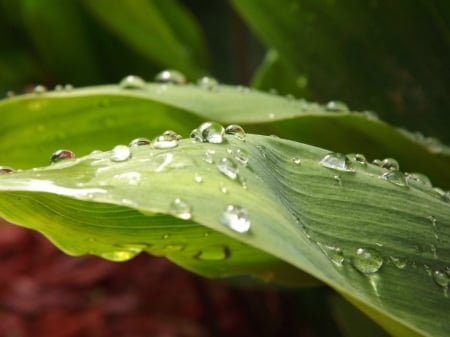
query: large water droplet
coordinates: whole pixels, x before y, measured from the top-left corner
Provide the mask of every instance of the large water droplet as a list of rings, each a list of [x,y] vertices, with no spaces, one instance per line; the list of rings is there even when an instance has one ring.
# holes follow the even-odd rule
[[[213,122],[205,122],[198,127],[198,131],[200,135],[203,142],[206,142],[218,144],[222,143],[225,131],[223,126],[219,123]]]
[[[355,172],[355,169],[353,167],[351,162],[348,157],[340,153],[328,153],[320,162],[320,164],[325,167],[336,170],[340,171],[349,172]]]
[[[180,85],[186,83],[186,78],[184,74],[176,70],[165,70],[158,73],[155,77],[155,82],[164,83],[176,84]]]
[[[240,125],[234,124],[230,124],[232,125],[228,125],[225,129],[225,133],[231,135],[240,140],[244,140],[246,135],[245,131]]]
[[[399,165],[398,161],[392,158],[385,158],[381,163],[381,167],[386,169],[393,170],[399,170]]]
[[[353,265],[356,269],[362,273],[367,274],[376,273],[382,267],[383,263],[383,259],[381,255],[377,250],[370,248],[358,248],[355,255],[353,257]]]
[[[390,170],[392,171],[385,172],[382,176],[382,178],[388,181],[393,184],[398,186],[407,187],[407,182],[404,175],[401,171],[395,170]]]
[[[342,265],[344,261],[344,257],[343,252],[341,248],[324,244],[317,242],[317,243],[320,248],[330,260],[333,263],[337,266],[342,266]]]
[[[447,273],[440,270],[434,270],[432,274],[434,281],[440,286],[444,288],[446,288],[449,286],[450,282],[450,278],[448,274]]]
[[[237,179],[239,175],[239,170],[237,166],[232,159],[225,157],[224,157],[220,159],[220,161],[215,165],[219,172],[220,172],[224,175],[233,180]]]
[[[12,168],[5,166],[0,166],[0,174],[7,174],[15,172],[16,171]]]
[[[198,86],[202,88],[203,89],[211,91],[217,91],[218,89],[218,82],[215,78],[206,76],[204,76],[198,80]]]
[[[56,163],[63,160],[71,159],[75,158],[75,154],[71,151],[69,150],[61,149],[56,151],[51,155],[50,159],[50,163]]]
[[[239,233],[247,233],[250,229],[251,222],[249,218],[248,212],[246,209],[236,205],[228,205],[222,214],[221,214],[219,219],[221,223],[230,229]]]
[[[326,110],[332,112],[348,112],[349,110],[348,106],[344,103],[339,101],[329,101],[326,106]]]
[[[217,245],[215,246],[207,247],[195,255],[195,258],[206,261],[221,261],[226,259],[230,257],[230,251],[228,247],[223,245]]]
[[[162,134],[154,139],[153,143],[153,147],[159,149],[175,148],[178,144],[178,140],[181,138],[178,134],[171,130],[167,130]]]
[[[120,81],[119,86],[124,89],[141,89],[145,88],[146,83],[145,82],[141,77],[133,75],[129,75],[125,77]]]
[[[192,216],[192,209],[190,205],[186,202],[179,198],[175,198],[177,199],[174,199],[170,206],[170,213],[175,216],[181,219],[186,220],[190,219]]]
[[[128,146],[131,147],[135,147],[140,146],[147,145],[151,144],[151,141],[149,139],[145,138],[135,138],[130,142]]]
[[[131,151],[129,147],[125,145],[118,145],[113,148],[111,153],[110,160],[114,162],[122,162],[127,160],[131,158]]]

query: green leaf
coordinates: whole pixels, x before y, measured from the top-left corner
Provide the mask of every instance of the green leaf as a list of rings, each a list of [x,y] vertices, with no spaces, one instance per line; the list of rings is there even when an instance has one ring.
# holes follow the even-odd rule
[[[187,10],[174,0],[166,1],[154,1],[142,0],[113,2],[105,0],[97,1],[82,1],[86,8],[102,23],[111,31],[131,47],[152,61],[166,68],[174,68],[184,73],[189,77],[195,78],[205,73],[208,61],[204,39],[202,33],[194,19]]]
[[[118,260],[129,258],[142,250],[167,256],[187,268],[211,276],[227,276],[236,272],[262,274],[267,278],[289,275],[292,271],[281,260],[293,265],[332,287],[366,312],[389,332],[397,336],[446,336],[448,332],[448,314],[450,306],[446,287],[438,286],[432,275],[441,277],[441,284],[450,280],[446,272],[450,262],[450,204],[442,200],[431,187],[418,183],[407,185],[401,173],[340,156],[325,158],[329,151],[303,144],[271,137],[248,134],[244,141],[228,135],[222,144],[196,143],[188,139],[179,141],[177,147],[159,148],[156,144],[131,149],[131,158],[118,159],[113,152],[102,152],[40,168],[0,176],[0,212],[6,219],[41,231],[63,249],[72,254],[92,253]],[[243,208],[240,220],[226,213],[230,205]],[[174,208],[174,200],[181,198],[181,204]],[[248,221],[251,226],[247,233],[244,228]],[[251,272],[254,261],[256,272]],[[201,261],[205,259],[226,261]]]

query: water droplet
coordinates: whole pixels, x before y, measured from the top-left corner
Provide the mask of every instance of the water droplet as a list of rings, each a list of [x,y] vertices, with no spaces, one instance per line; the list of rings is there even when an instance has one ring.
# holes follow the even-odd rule
[[[215,78],[206,76],[200,78],[197,83],[200,88],[210,91],[217,91],[218,89],[218,82]]]
[[[247,166],[249,160],[247,152],[244,150],[239,148],[237,149],[236,149],[234,157],[236,161],[237,161],[244,166]]]
[[[269,113],[268,116],[269,119],[274,119],[275,118],[275,114],[273,113]]]
[[[349,110],[348,106],[344,103],[339,101],[329,101],[326,106],[326,110],[332,112],[348,112]]]
[[[186,202],[179,198],[175,198],[177,199],[174,199],[170,206],[170,213],[175,216],[181,219],[186,220],[190,219],[192,216],[192,209],[190,205]]]
[[[164,83],[176,84],[179,85],[184,84],[187,82],[184,74],[176,70],[165,70],[158,73],[155,77],[155,82]]]
[[[205,122],[198,127],[198,132],[200,135],[203,142],[207,142],[217,144],[219,144],[223,142],[224,133],[225,133],[224,127],[220,124],[215,122]]]
[[[233,205],[228,205],[224,211],[221,215],[219,221],[224,225],[230,229],[239,233],[247,233],[250,229],[251,222],[249,218],[248,213],[246,209],[239,206]]]
[[[14,97],[16,95],[14,91],[10,90],[6,92],[6,97],[9,98]]]
[[[9,167],[5,166],[0,166],[0,175],[3,174],[7,174],[15,172],[15,170]]]
[[[164,234],[162,237],[162,239],[166,240],[170,238],[172,236],[169,234]]]
[[[129,260],[134,257],[138,254],[138,252],[131,250],[114,250],[116,251],[105,252],[101,254],[101,257],[108,260],[116,262],[120,262]]]
[[[70,150],[60,149],[53,153],[50,158],[50,163],[56,163],[63,160],[71,159],[75,158],[75,154],[71,151]]]
[[[404,269],[406,267],[407,263],[407,262],[406,258],[390,256],[390,260],[395,267],[399,269]]]
[[[221,261],[226,259],[230,257],[231,253],[228,247],[223,245],[215,245],[217,246],[212,246],[204,249],[198,253],[194,256],[197,259],[207,261]]]
[[[63,91],[63,85],[61,84],[57,84],[56,86],[55,84],[54,91],[59,92]]]
[[[74,88],[75,87],[71,84],[65,84],[64,86],[64,90],[67,92],[69,92],[73,90]]]
[[[381,163],[381,167],[386,169],[393,170],[399,170],[399,164],[396,159],[390,158],[385,158]]]
[[[114,162],[121,162],[126,161],[131,158],[131,151],[129,147],[125,145],[117,145],[112,149],[111,153],[110,160]]]
[[[119,86],[124,89],[144,89],[146,84],[144,80],[141,77],[133,75],[129,75],[125,77],[120,81]]]
[[[186,246],[183,244],[171,244],[163,247],[163,250],[166,252],[164,253],[178,252],[183,251]]]
[[[338,175],[334,175],[333,179],[340,185],[342,185],[342,178]]]
[[[232,125],[228,125],[225,129],[225,133],[231,135],[240,140],[244,140],[246,135],[245,131],[240,125],[234,124],[230,124]]]
[[[222,183],[221,182],[219,188],[222,193],[227,194],[228,192],[228,188]]]
[[[366,158],[363,154],[357,153],[355,154],[350,155],[350,158],[355,161],[361,165],[366,166],[368,162]]]
[[[434,229],[435,228],[436,228],[437,223],[437,219],[432,215],[428,216],[427,219],[429,219]]]
[[[43,85],[38,85],[34,87],[33,92],[33,93],[38,94],[42,94],[46,92],[47,92],[47,88]]]
[[[355,255],[353,257],[353,265],[356,269],[362,273],[367,274],[376,273],[382,267],[383,263],[383,259],[381,255],[377,250],[370,248],[358,248]]]
[[[352,165],[351,161],[348,158],[348,157],[340,153],[328,153],[320,162],[320,164],[325,167],[336,170],[340,171],[349,172],[355,172],[355,170]]]
[[[434,270],[432,274],[433,278],[437,285],[442,286],[440,287],[446,288],[449,286],[450,282],[450,278],[448,274],[447,273],[440,270]]]
[[[407,182],[404,175],[401,171],[395,170],[391,170],[382,174],[382,178],[393,184],[398,186],[407,187]]]
[[[217,170],[224,175],[229,178],[233,180],[237,179],[239,175],[239,170],[237,166],[232,159],[225,157],[224,157],[220,159],[220,160],[216,165]]]
[[[135,147],[140,146],[147,145],[151,144],[151,141],[149,139],[145,138],[136,138],[131,141],[128,146],[131,147]]]
[[[319,247],[325,254],[330,260],[333,263],[337,266],[342,266],[345,259],[344,258],[343,252],[341,248],[324,244],[323,243],[317,242],[317,243]]]
[[[216,150],[208,149],[207,149],[204,154],[203,159],[202,157],[203,161],[204,161],[209,164],[213,164],[214,162],[214,156],[216,152],[214,151]]]
[[[198,129],[196,128],[192,130],[189,137],[195,142],[203,142],[203,139]]]
[[[293,157],[291,160],[294,164],[299,165],[301,164],[301,159],[297,157]]]
[[[380,167],[382,166],[382,161],[379,159],[374,159],[372,162],[373,165]]]
[[[373,111],[367,110],[361,113],[367,120],[376,121],[380,120],[379,119],[379,117],[377,113]]]
[[[203,181],[202,175],[201,177],[199,174],[195,174],[194,177],[194,181],[197,183],[202,183]]]
[[[178,144],[178,139],[179,141],[180,137],[178,134],[173,131],[169,130],[167,130],[162,134],[154,139],[153,144],[152,144],[154,148],[159,149],[164,149],[173,148],[177,146]]]

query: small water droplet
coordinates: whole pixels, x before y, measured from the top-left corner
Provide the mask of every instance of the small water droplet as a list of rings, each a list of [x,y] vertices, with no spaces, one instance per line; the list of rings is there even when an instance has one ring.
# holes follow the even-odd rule
[[[329,101],[326,106],[326,110],[332,112],[348,112],[349,110],[348,106],[344,103],[339,101]]]
[[[228,205],[224,211],[221,215],[219,219],[221,223],[230,229],[239,233],[247,233],[250,229],[251,222],[249,218],[248,212],[246,209],[236,205]]]
[[[38,85],[34,87],[33,92],[35,94],[42,94],[46,92],[47,92],[47,88],[43,85]]]
[[[54,91],[59,92],[63,91],[63,85],[61,84],[57,84],[56,86],[55,84]]]
[[[383,264],[383,259],[381,255],[377,250],[370,248],[358,248],[355,255],[353,257],[353,266],[359,271],[364,274],[368,274],[375,273],[379,271]]]
[[[208,247],[197,253],[194,257],[197,259],[207,261],[221,261],[226,259],[230,257],[231,253],[228,247],[223,245],[215,245],[217,246],[212,246]]]
[[[378,121],[379,119],[379,117],[377,113],[373,111],[367,110],[366,111],[362,111],[361,113],[367,120],[374,121]]]
[[[228,188],[222,183],[221,182],[219,188],[222,193],[227,194],[228,192]]]
[[[433,228],[436,228],[437,223],[437,219],[432,215],[431,215],[427,217],[428,221],[429,219],[431,223]]]
[[[340,153],[328,153],[320,162],[320,164],[325,167],[336,170],[346,172],[355,172],[355,169],[353,167],[351,162],[348,158],[348,157]]]
[[[360,164],[361,165],[366,166],[368,162],[366,158],[363,154],[357,153],[355,154],[353,154],[349,155],[349,158],[354,161]]]
[[[129,75],[125,77],[120,81],[119,86],[124,89],[141,89],[145,88],[146,83],[145,82],[141,77],[133,75]]]
[[[192,130],[189,137],[195,142],[203,142],[203,139],[198,129],[196,128]]]
[[[399,170],[399,165],[398,161],[392,158],[385,158],[381,163],[381,167],[390,170]]]
[[[239,175],[239,170],[237,166],[232,159],[225,157],[224,157],[220,159],[220,160],[216,165],[217,170],[224,175],[229,178],[233,180],[237,179]]]
[[[299,165],[301,164],[301,159],[297,157],[293,157],[291,160],[294,164]]]
[[[381,177],[391,183],[395,185],[403,187],[407,187],[408,185],[404,175],[401,171],[395,170],[390,170],[392,171],[385,172]]]
[[[234,157],[236,161],[237,161],[244,166],[247,166],[249,159],[248,155],[246,151],[240,148],[239,148],[237,149],[236,149]]]
[[[111,153],[110,160],[114,162],[121,162],[126,161],[131,158],[131,151],[129,147],[125,145],[117,145],[112,149]]]
[[[153,148],[160,149],[164,149],[173,148],[177,146],[178,144],[178,139],[179,141],[180,137],[178,134],[173,131],[169,130],[167,130],[162,134],[154,139],[153,143],[152,144]]]
[[[406,258],[390,256],[390,260],[395,267],[399,269],[404,269],[406,267],[407,263],[407,262]]]
[[[138,254],[138,252],[131,250],[114,250],[116,251],[111,251],[102,253],[101,256],[105,259],[116,262],[120,262],[129,260],[134,257]]]
[[[186,220],[190,219],[192,216],[192,209],[190,205],[186,202],[179,198],[175,198],[172,202],[170,206],[170,213],[175,216],[181,219]]]
[[[2,174],[6,174],[13,173],[16,171],[14,169],[6,166],[0,166],[0,175]]]
[[[382,161],[379,159],[374,159],[372,162],[373,165],[380,167],[382,166]]]
[[[128,146],[130,147],[134,147],[146,145],[150,145],[151,143],[151,141],[149,139],[145,138],[135,138],[130,142]]]
[[[224,127],[219,123],[213,122],[205,122],[198,127],[198,132],[200,135],[203,142],[218,144],[222,143],[225,131]]]
[[[425,174],[417,173],[409,173],[406,175],[406,179],[407,183],[413,186],[421,186],[432,187],[432,184],[430,180]]]
[[[319,242],[317,242],[317,243],[319,247],[325,254],[330,260],[333,263],[337,266],[342,266],[345,259],[341,248],[324,244]]]
[[[63,160],[71,159],[75,158],[75,154],[71,151],[69,150],[61,149],[56,151],[51,155],[50,159],[50,163],[56,163]]]
[[[215,78],[206,76],[200,78],[197,83],[200,88],[210,91],[217,91],[218,89],[218,82]]]
[[[64,85],[64,90],[67,92],[69,92],[73,90],[74,88],[75,87],[71,84],[69,83]]]
[[[269,119],[274,119],[275,118],[275,114],[273,113],[269,113],[268,116]]]
[[[203,181],[202,175],[201,177],[199,174],[195,174],[194,177],[194,181],[197,183],[202,183]]]
[[[163,70],[155,76],[155,82],[162,83],[166,83],[175,84],[179,85],[184,84],[187,82],[184,74],[176,70]]]
[[[448,274],[447,273],[440,270],[434,270],[432,274],[433,278],[437,285],[442,286],[440,287],[446,288],[449,286],[450,282],[450,278]]]
[[[225,133],[231,135],[240,140],[245,140],[246,134],[244,129],[239,125],[235,124],[230,124],[232,125],[228,125],[225,129]]]
[[[342,185],[342,178],[338,175],[334,175],[333,179],[339,184],[337,185]]]
[[[164,234],[162,237],[162,239],[166,240],[170,238],[172,236],[169,234]]]

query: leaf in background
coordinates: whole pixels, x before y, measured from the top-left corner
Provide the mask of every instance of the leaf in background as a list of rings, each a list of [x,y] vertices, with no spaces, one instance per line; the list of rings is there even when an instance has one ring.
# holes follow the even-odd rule
[[[104,0],[96,1],[83,1],[83,5],[102,23],[110,30],[130,46],[154,62],[165,68],[174,68],[183,72],[189,77],[194,78],[204,74],[208,63],[204,39],[201,31],[191,15],[175,0],[161,2],[144,0],[113,2]]]
[[[448,313],[450,309],[446,287],[450,281],[446,268],[450,265],[450,203],[442,200],[431,187],[420,183],[407,182],[399,171],[385,169],[365,163],[356,157],[326,156],[329,151],[303,144],[271,137],[248,134],[243,140],[228,134],[220,144],[194,142],[190,139],[169,142],[157,140],[151,145],[130,148],[123,146],[112,151],[96,153],[79,159],[63,161],[47,167],[0,176],[0,212],[7,220],[42,231],[58,246],[73,254],[93,253],[115,260],[128,259],[143,250],[159,255],[165,255],[186,268],[211,276],[227,276],[236,272],[260,274],[270,279],[280,274],[282,279],[291,274],[295,283],[297,276],[282,260],[328,284],[369,314],[390,333],[399,336],[446,336],[448,332]],[[204,134],[217,136],[220,132],[211,130]],[[267,254],[257,254],[258,249]]]
[[[447,66],[450,53],[450,4],[447,0],[410,2],[406,0],[392,2],[368,1],[336,1],[284,0],[275,2],[268,0],[240,0],[231,2],[269,48],[275,49],[279,54],[279,62],[286,68],[295,69],[288,78],[281,72],[277,78],[275,71],[271,71],[271,86],[283,90],[286,82],[294,83],[298,75],[307,78],[307,98],[320,101],[338,98],[348,103],[357,110],[367,108],[388,114],[390,120],[410,128],[419,128],[428,133],[438,135],[446,141],[450,140],[446,126],[449,120],[446,111],[450,110],[450,104],[447,98],[450,84],[450,73]],[[288,93],[300,93],[294,85]],[[423,124],[425,116],[429,123]],[[257,84],[265,83],[260,78]]]
[[[272,134],[344,153],[362,153],[370,159],[392,157],[400,162],[403,171],[426,173],[434,183],[443,188],[450,188],[450,149],[434,141],[413,137],[365,114],[342,111],[331,112],[329,107],[294,99],[288,99],[239,87],[221,86],[207,88],[191,85],[182,86],[159,84],[146,84],[140,89],[129,90],[116,86],[102,86],[73,90],[69,92],[58,92],[26,95],[0,101],[0,113],[2,120],[0,127],[0,164],[21,168],[46,165],[51,153],[60,148],[69,148],[81,155],[87,154],[93,149],[107,150],[120,141],[156,134],[165,129],[176,129],[184,136],[188,136],[191,130],[203,120],[215,120],[225,123],[240,123],[250,131],[266,134]]]
[[[19,0],[22,18],[28,33],[36,49],[41,60],[48,72],[66,80],[64,81],[79,84],[85,84],[99,81],[99,75],[96,68],[95,59],[89,44],[88,33],[83,25],[83,21],[79,6],[76,2],[72,1],[44,0]],[[47,72],[44,76],[50,76]]]

